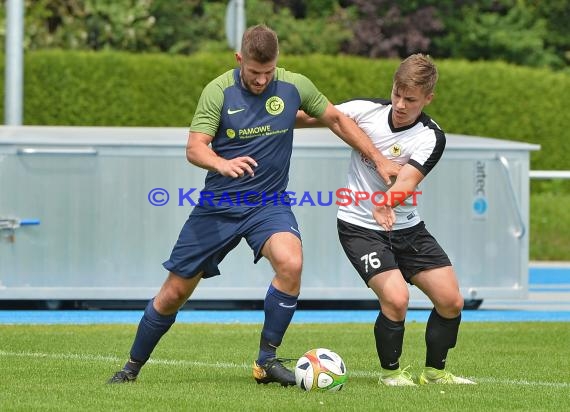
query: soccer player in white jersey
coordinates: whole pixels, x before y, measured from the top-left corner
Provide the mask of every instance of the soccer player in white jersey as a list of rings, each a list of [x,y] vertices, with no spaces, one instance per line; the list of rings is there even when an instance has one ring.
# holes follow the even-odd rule
[[[429,297],[434,306],[429,317],[425,332],[426,352],[425,367],[419,377],[419,384],[475,384],[471,380],[453,375],[445,369],[448,350],[455,346],[464,302],[459,290],[457,279],[447,254],[427,230],[416,209],[417,202],[422,200],[417,186],[440,160],[445,147],[445,134],[435,122],[421,110],[433,100],[438,71],[429,57],[421,54],[414,54],[403,61],[394,74],[391,100],[352,100],[336,106],[344,113],[355,121],[385,157],[402,165],[395,181],[389,186],[378,177],[374,164],[356,151],[352,151],[345,194],[352,194],[351,200],[343,199],[337,215],[339,239],[347,256],[367,286],[373,290],[379,299],[381,309],[374,326],[375,343],[382,370],[379,383],[389,386],[416,386],[407,368],[401,369],[399,361],[402,351],[406,315],[409,302],[408,283],[416,286]]]

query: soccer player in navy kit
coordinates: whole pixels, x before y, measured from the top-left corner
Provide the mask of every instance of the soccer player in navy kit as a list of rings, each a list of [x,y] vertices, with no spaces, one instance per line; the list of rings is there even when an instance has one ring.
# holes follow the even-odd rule
[[[179,309],[189,298],[201,279],[220,275],[218,264],[244,237],[253,251],[255,263],[264,256],[269,260],[275,272],[264,301],[265,319],[261,333],[258,359],[253,363],[253,377],[259,383],[275,382],[287,387],[296,383],[293,372],[283,366],[276,353],[294,314],[300,289],[302,254],[300,234],[294,215],[283,197],[287,185],[296,115],[299,109],[318,119],[351,146],[360,151],[374,163],[383,180],[387,181],[398,172],[399,166],[383,157],[362,130],[333,106],[305,76],[276,67],[278,54],[277,34],[263,24],[247,29],[242,38],[241,51],[235,54],[239,68],[230,70],[210,82],[203,90],[191,125],[186,151],[188,162],[208,170],[203,191],[214,194],[195,206],[182,230],[169,258],[163,265],[169,273],[160,291],[148,304],[141,319],[126,365],[110,379],[109,383],[133,382],[160,339],[174,322]]]
[[[417,186],[439,161],[445,148],[445,135],[438,125],[421,110],[432,101],[438,76],[437,69],[429,57],[417,53],[404,60],[394,74],[391,100],[353,100],[336,106],[349,117],[370,137],[376,148],[389,159],[403,165],[394,183],[388,184],[377,176],[376,166],[356,150],[352,151],[346,188],[354,194],[354,200],[339,207],[337,224],[340,242],[348,258],[367,286],[373,290],[379,299],[381,309],[374,326],[375,343],[382,370],[379,383],[389,386],[416,386],[409,371],[400,368],[399,359],[402,352],[405,318],[409,301],[408,283],[413,284],[428,296],[434,305],[426,327],[425,340],[427,349],[425,366],[419,378],[419,384],[437,383],[442,384],[474,384],[471,380],[456,376],[445,370],[447,351],[455,346],[460,322],[463,299],[459,291],[458,282],[448,256],[426,228],[418,213],[415,203],[421,199]],[[356,203],[356,192],[368,194],[367,200],[363,194]],[[302,112],[298,117],[306,117]]]

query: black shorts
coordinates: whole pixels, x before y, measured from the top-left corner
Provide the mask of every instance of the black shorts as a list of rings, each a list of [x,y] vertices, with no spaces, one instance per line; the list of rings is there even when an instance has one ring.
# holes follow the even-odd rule
[[[365,228],[337,219],[337,226],[340,242],[348,258],[363,280],[367,284],[374,275],[388,270],[399,269],[407,282],[412,284],[411,277],[422,271],[439,267],[452,266],[448,256],[432,235],[427,230],[423,221],[412,227],[389,232]]]

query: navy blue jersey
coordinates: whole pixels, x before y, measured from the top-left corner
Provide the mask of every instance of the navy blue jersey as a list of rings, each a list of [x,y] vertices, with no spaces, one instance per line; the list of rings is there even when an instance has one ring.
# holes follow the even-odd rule
[[[203,191],[213,193],[211,200],[215,206],[222,208],[236,206],[235,202],[244,199],[244,195],[249,193],[248,198],[252,201],[244,206],[253,206],[256,198],[283,193],[287,188],[294,127],[297,110],[301,109],[313,117],[321,117],[329,102],[309,79],[302,75],[277,68],[273,80],[261,95],[255,95],[241,85],[238,69],[233,69],[220,76],[207,85],[202,93],[190,130],[207,134],[213,137],[211,146],[218,156],[229,159],[241,156],[249,156],[257,162],[253,177],[246,175],[240,178],[227,177],[210,170],[207,174]]]

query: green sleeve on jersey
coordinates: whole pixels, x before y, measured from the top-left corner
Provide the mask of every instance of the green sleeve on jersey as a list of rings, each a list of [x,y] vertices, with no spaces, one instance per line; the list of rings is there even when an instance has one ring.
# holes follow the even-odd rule
[[[278,67],[277,72],[277,79],[294,84],[299,92],[301,99],[301,109],[307,113],[310,117],[318,118],[322,116],[328,104],[328,100],[317,88],[311,80],[302,74],[290,72]]]
[[[210,136],[215,136],[219,126],[224,97],[224,90],[234,84],[233,73],[233,68],[213,80],[204,88],[199,99],[197,107],[190,127],[190,131],[204,133]]]

